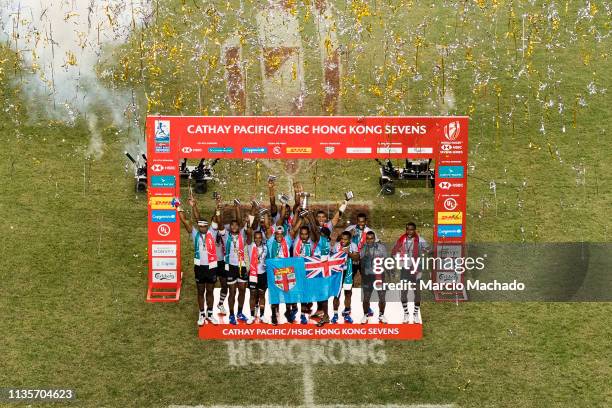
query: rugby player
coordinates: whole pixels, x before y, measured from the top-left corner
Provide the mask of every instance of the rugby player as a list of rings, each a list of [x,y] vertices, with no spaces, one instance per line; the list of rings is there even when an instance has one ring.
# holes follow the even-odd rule
[[[365,244],[360,251],[360,260],[362,276],[362,282],[363,309],[364,315],[361,321],[361,325],[368,323],[368,315],[370,311],[370,301],[374,286],[375,280],[383,281],[383,274],[376,274],[374,271],[374,261],[378,258],[385,258],[387,255],[387,250],[385,246],[382,242],[377,241],[374,231],[368,231],[366,234],[366,240]],[[376,291],[379,298],[379,323],[388,323],[384,315],[385,309],[385,291]]]
[[[340,237],[340,240],[331,247],[331,253],[337,253],[341,251],[347,254],[346,260],[343,269],[342,285],[337,296],[334,297],[333,304],[334,314],[331,320],[332,325],[338,323],[338,310],[340,302],[340,294],[343,289],[344,291],[344,308],[342,315],[345,323],[353,323],[353,320],[351,316],[351,304],[353,280],[353,263],[359,261],[359,251],[357,245],[351,241],[351,233],[347,231],[343,231]]]
[[[403,290],[401,294],[401,299],[404,311],[404,323],[421,323],[420,302],[421,295],[420,294],[419,282],[421,278],[422,272],[418,270],[416,265],[413,265],[412,258],[417,259],[420,255],[428,253],[430,250],[428,243],[424,238],[418,235],[415,222],[408,222],[406,225],[405,233],[398,238],[391,252],[392,258],[397,254],[403,257],[406,256],[408,268],[401,270],[400,279],[410,281],[416,283],[416,289],[414,295],[414,302],[408,302],[408,290]]]
[[[215,215],[211,221],[212,226],[209,229],[209,222],[200,218],[197,208],[197,204],[191,196],[188,201],[193,210],[191,215],[195,218],[197,214],[197,228],[193,228],[192,223],[186,219],[182,206],[178,206],[178,216],[187,231],[190,235],[194,244],[194,269],[197,291],[197,300],[199,308],[198,326],[202,326],[207,321],[213,324],[218,324],[217,319],[213,316],[214,288],[216,281],[217,256],[214,244],[217,234],[217,219]]]

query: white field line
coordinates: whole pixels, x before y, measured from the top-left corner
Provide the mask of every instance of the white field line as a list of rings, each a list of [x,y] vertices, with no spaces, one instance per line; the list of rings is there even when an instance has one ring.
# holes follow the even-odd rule
[[[303,365],[303,377],[304,405],[307,407],[315,407],[314,400],[314,383],[312,375],[312,366],[310,362],[305,362]]]

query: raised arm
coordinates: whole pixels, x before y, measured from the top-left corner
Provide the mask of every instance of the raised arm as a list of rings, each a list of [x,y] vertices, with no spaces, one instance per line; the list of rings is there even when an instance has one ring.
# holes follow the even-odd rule
[[[280,217],[279,215],[277,222],[276,220],[276,225],[279,226],[283,226],[283,224],[285,216],[287,210],[287,206],[286,205],[282,205],[281,208]]]
[[[200,220],[200,213],[198,208],[197,203],[193,197],[189,197],[188,201],[192,208],[192,215],[196,222]]]
[[[301,184],[297,182],[293,182],[294,194],[294,201],[293,212],[294,216],[299,209],[301,205],[301,192],[303,192],[303,188]]]
[[[275,201],[275,184],[274,180],[269,179],[268,182],[269,197],[270,203],[270,212],[273,216],[277,214],[278,212],[278,208]]]
[[[312,238],[313,242],[318,242],[320,238],[321,232],[320,234],[320,229],[314,217],[314,213],[313,212],[309,212],[307,216],[307,218],[310,228],[311,240]]]
[[[179,206],[177,210],[178,215],[180,220],[184,227],[187,232],[187,233],[191,234],[193,229],[192,224],[187,220],[183,210],[182,206]]]
[[[302,217],[298,217],[297,219],[292,226],[289,233],[292,240],[294,240],[297,235],[299,230],[301,226],[303,221]]]
[[[238,222],[240,226],[241,225],[243,221],[242,216],[241,208],[240,204],[236,203],[234,204],[235,208],[235,218]]]
[[[342,207],[340,206],[342,205],[338,204],[338,207],[334,215],[331,220],[331,224],[333,229],[336,226],[340,219],[343,213],[340,208]]]

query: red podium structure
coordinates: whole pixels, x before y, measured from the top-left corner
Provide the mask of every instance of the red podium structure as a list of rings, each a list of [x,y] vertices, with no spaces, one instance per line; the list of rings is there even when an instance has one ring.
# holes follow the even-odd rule
[[[468,143],[468,117],[347,117],[340,116],[308,117],[248,117],[193,117],[149,116],[146,123],[148,166],[148,244],[149,263],[148,289],[146,298],[147,302],[174,302],[179,301],[182,275],[180,260],[180,223],[172,199],[180,196],[179,161],[184,158],[199,159],[384,159],[431,159],[435,160],[434,227],[433,242],[436,255],[463,257],[466,229],[467,153]],[[465,293],[435,293],[437,300],[464,300]],[[449,271],[433,271],[434,279],[449,279]]]

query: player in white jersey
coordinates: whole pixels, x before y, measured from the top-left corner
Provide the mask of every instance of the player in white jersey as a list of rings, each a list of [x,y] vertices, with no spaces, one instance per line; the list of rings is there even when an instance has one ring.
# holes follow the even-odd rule
[[[248,279],[248,271],[246,259],[246,229],[240,226],[240,220],[242,220],[239,201],[235,199],[234,204],[235,217],[226,228],[228,231],[225,238],[225,269],[227,276],[227,281],[229,288],[229,323],[234,325],[237,324],[236,318],[241,321],[246,322],[250,320],[243,314],[243,310]],[[234,314],[234,308],[236,292],[238,292],[238,313]]]
[[[259,320],[264,323],[269,323],[264,319],[265,305],[265,293],[268,287],[267,283],[266,266],[267,247],[263,235],[262,231],[255,231],[251,228],[247,228],[247,253],[249,264],[249,279],[250,305],[251,315],[246,323],[251,324],[257,316],[257,305],[259,305]]]
[[[197,299],[199,310],[198,325],[201,326],[207,321],[217,325],[217,320],[213,315],[214,291],[214,286],[216,282],[216,276],[217,258],[214,244],[218,232],[217,229],[218,225],[216,215],[211,220],[212,227],[207,221],[199,218],[199,213],[195,200],[190,197],[189,202],[192,207],[192,216],[197,218],[197,228],[193,227],[191,222],[186,219],[183,208],[179,206],[178,211],[178,215],[187,232],[189,233],[194,244],[194,269],[197,291]]]

